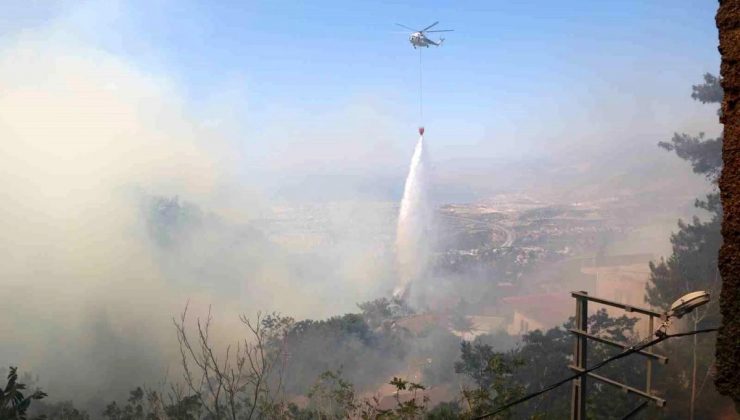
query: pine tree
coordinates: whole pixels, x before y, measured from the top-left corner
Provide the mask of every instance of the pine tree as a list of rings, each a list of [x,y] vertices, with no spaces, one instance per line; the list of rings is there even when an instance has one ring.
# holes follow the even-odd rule
[[[678,231],[671,235],[672,254],[667,258],[650,265],[651,275],[646,290],[645,301],[654,307],[666,309],[678,298],[687,293],[699,290],[709,291],[712,297],[710,304],[693,312],[689,317],[688,327],[693,329],[716,326],[720,323],[719,306],[719,295],[721,284],[718,267],[718,254],[722,241],[721,231],[722,209],[717,188],[718,177],[722,168],[722,136],[708,139],[702,132],[695,136],[676,132],[670,142],[660,142],[659,147],[676,153],[678,157],[689,162],[695,173],[705,176],[713,189],[703,200],[696,200],[695,207],[708,213],[708,217],[702,218],[696,216],[689,222],[678,220]],[[660,370],[655,387],[665,392],[664,396],[669,402],[667,408],[656,413],[661,413],[667,418],[683,417],[688,412],[690,418],[712,418],[727,406],[727,401],[719,396],[711,380],[714,367],[714,337],[695,337],[676,342],[668,342],[661,346],[660,351],[668,355],[671,364]],[[716,104],[722,101],[722,90],[718,78],[710,74],[705,74],[703,83],[693,86],[692,98],[705,104]]]

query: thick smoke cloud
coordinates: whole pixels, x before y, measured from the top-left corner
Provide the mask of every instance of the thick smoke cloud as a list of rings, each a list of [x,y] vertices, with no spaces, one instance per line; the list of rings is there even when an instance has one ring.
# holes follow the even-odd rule
[[[281,241],[268,236],[277,216],[249,183],[241,180],[231,138],[198,115],[166,77],[148,74],[117,56],[63,39],[55,30],[19,35],[0,51],[0,178],[2,246],[5,256],[1,271],[4,315],[0,320],[0,361],[39,373],[46,388],[56,398],[113,398],[139,383],[163,379],[177,349],[171,320],[189,299],[193,315],[203,314],[212,303],[221,341],[233,339],[238,312],[252,314],[259,309],[281,311],[297,317],[323,317],[352,310],[357,302],[368,299],[392,286],[392,257],[385,252],[372,227],[380,225],[394,212],[364,204],[343,203],[323,213],[331,242],[306,248],[306,238]]]

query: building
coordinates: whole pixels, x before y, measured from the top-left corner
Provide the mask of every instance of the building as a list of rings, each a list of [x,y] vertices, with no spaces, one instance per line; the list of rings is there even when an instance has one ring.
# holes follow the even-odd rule
[[[592,265],[584,264],[581,269],[582,273],[594,276],[594,290],[589,290],[589,294],[630,306],[648,307],[645,301],[645,292],[650,276],[649,262],[654,258],[651,254],[632,254],[597,258],[593,259]],[[624,315],[638,317],[637,331],[643,336],[647,334],[648,323],[644,321],[648,318],[632,313],[627,313],[619,308],[591,304],[589,310],[590,314],[604,307],[610,316],[617,317]]]
[[[511,335],[523,335],[538,329],[544,331],[563,324],[574,314],[574,302],[568,293],[549,293],[543,294],[516,296],[507,297],[502,299],[502,303],[513,313],[511,321],[506,327],[507,333]]]
[[[506,318],[498,316],[477,315],[465,316],[470,328],[464,331],[456,330],[452,324],[450,327],[450,331],[457,336],[466,341],[471,341],[481,335],[488,334],[492,334],[499,331],[503,331],[507,329]]]

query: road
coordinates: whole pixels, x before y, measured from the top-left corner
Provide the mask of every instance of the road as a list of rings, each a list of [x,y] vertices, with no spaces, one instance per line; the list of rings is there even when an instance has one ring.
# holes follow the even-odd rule
[[[449,214],[443,214],[444,218],[445,217],[462,220],[492,228],[493,230],[497,230],[504,233],[505,237],[505,241],[499,246],[500,248],[511,247],[516,239],[515,232],[510,228],[499,223],[483,221],[468,217]],[[493,241],[493,235],[492,237],[492,243]]]

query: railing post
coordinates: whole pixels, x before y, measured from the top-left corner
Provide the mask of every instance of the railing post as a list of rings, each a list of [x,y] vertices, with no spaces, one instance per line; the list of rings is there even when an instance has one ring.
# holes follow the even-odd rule
[[[663,363],[668,363],[667,357],[648,351],[640,350],[636,352],[647,358],[646,373],[646,390],[642,390],[590,372],[584,372],[587,368],[587,342],[591,340],[620,348],[626,351],[633,347],[628,344],[615,341],[588,332],[588,301],[594,302],[599,305],[621,308],[628,312],[636,312],[648,316],[648,338],[652,337],[655,331],[655,319],[663,319],[665,315],[646,308],[637,307],[589,295],[584,291],[574,291],[570,293],[576,300],[576,310],[574,326],[570,330],[575,336],[572,364],[569,366],[573,371],[585,373],[572,381],[571,420],[585,420],[587,416],[586,412],[587,392],[586,378],[590,377],[600,383],[605,383],[619,388],[628,393],[635,394],[652,401],[659,407],[665,406],[666,401],[654,395],[652,391],[652,384],[653,358]],[[641,405],[629,414],[634,415],[646,406]]]
[[[585,420],[586,406],[586,374],[572,381],[572,399],[571,420]],[[576,367],[583,369],[587,369],[587,339],[583,336],[577,335],[574,344],[573,361]],[[588,301],[583,297],[576,297],[575,327],[580,330],[588,332]],[[588,292],[582,291],[583,295]]]
[[[652,394],[652,389],[651,391],[652,383],[652,362],[651,358],[647,358],[646,375],[647,376],[646,383],[646,393]],[[648,337],[652,337],[654,333],[654,317],[649,315]]]

